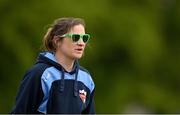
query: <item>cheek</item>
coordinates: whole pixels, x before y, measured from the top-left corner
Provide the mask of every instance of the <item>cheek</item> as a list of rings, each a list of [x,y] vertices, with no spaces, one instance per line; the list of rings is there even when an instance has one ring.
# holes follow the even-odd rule
[[[73,49],[73,47],[74,47],[72,43],[66,42],[64,42],[61,46],[60,50],[61,49],[64,53],[69,53],[67,54],[72,53]]]

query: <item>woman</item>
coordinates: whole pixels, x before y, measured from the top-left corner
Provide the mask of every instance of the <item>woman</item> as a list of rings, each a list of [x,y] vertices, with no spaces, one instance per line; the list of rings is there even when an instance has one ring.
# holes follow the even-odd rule
[[[85,25],[83,20],[78,18],[61,18],[56,20],[55,20],[54,24],[48,30],[43,40],[44,45],[46,52],[40,53],[36,63],[25,75],[21,83],[19,91],[16,98],[16,102],[14,107],[12,111],[13,115],[15,113],[78,113],[76,114],[85,113],[91,113],[91,114],[95,113],[94,106],[94,92],[95,86],[93,81],[88,71],[84,69],[79,65],[77,60],[81,58],[83,54],[86,45],[91,35],[85,33]]]

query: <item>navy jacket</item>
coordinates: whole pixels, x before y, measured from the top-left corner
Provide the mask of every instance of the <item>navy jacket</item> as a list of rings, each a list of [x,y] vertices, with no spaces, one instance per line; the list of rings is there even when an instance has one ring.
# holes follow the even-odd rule
[[[95,113],[94,106],[94,98],[93,100],[95,86],[93,81],[90,75],[86,70],[79,66],[78,62],[76,60],[72,71],[70,72],[65,71],[63,67],[59,64],[58,65],[57,61],[54,56],[53,53],[48,52],[44,52],[39,55],[37,62],[25,75],[22,81],[21,82],[19,90],[16,98],[16,102],[14,107],[11,113],[14,114],[19,113],[56,113],[54,114],[63,113],[74,113],[78,114],[82,113],[89,114],[87,113],[93,114]]]

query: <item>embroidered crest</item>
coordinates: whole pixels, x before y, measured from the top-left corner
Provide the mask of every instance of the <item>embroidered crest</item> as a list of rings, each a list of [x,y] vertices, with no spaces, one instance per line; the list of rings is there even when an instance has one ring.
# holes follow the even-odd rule
[[[86,101],[86,97],[87,93],[85,90],[79,90],[79,95],[83,103],[87,102]]]

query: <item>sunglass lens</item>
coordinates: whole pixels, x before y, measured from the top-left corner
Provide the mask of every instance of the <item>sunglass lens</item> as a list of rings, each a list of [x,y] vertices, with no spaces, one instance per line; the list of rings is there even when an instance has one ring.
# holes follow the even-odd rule
[[[76,34],[73,34],[72,37],[73,42],[77,42],[80,38],[80,35]]]
[[[84,43],[88,42],[89,38],[89,35],[83,35],[83,41]]]

